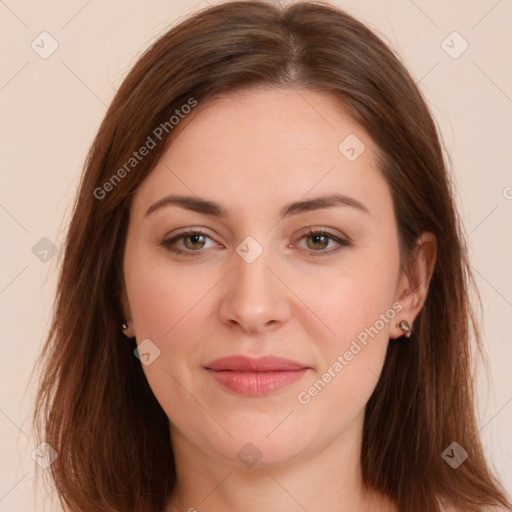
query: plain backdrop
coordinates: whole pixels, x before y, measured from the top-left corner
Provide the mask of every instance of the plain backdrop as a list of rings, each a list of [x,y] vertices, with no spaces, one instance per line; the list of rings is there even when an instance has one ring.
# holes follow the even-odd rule
[[[58,267],[58,255],[52,254],[61,248],[84,159],[110,101],[124,77],[144,49],[172,25],[196,10],[218,2],[202,0],[109,0],[28,1],[8,0],[0,2],[2,57],[0,81],[2,187],[0,194],[0,222],[3,248],[0,281],[2,332],[0,406],[0,511],[43,511],[42,490],[35,487],[35,462],[30,455],[36,447],[30,422],[35,390],[28,380],[49,324]],[[508,490],[512,492],[512,346],[509,322],[512,317],[512,28],[512,0],[363,0],[332,1],[369,25],[395,50],[425,94],[452,160],[458,205],[467,231],[471,260],[483,301],[482,329],[488,360],[487,371],[482,371],[478,386],[481,433],[489,457]]]

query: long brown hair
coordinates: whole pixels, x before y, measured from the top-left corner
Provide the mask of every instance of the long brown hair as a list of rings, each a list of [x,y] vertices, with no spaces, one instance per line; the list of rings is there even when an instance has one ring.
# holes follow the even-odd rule
[[[34,418],[37,435],[59,453],[48,469],[63,506],[71,512],[108,511],[161,512],[176,478],[167,417],[152,393],[134,351],[136,345],[122,336],[119,294],[123,281],[121,266],[131,198],[172,140],[171,116],[192,100],[201,105],[218,95],[253,86],[283,87],[327,92],[339,101],[372,138],[379,149],[379,167],[392,192],[403,261],[407,264],[415,241],[423,230],[436,234],[439,252],[426,303],[416,319],[413,337],[408,343],[390,343],[382,375],[366,407],[361,458],[364,484],[389,496],[402,512],[440,512],[442,503],[468,512],[487,504],[508,505],[506,495],[487,466],[479,438],[474,406],[470,353],[471,334],[480,348],[477,320],[469,302],[468,287],[473,284],[461,224],[453,203],[452,188],[439,136],[425,100],[405,68],[385,44],[365,26],[337,8],[321,2],[297,2],[284,7],[253,1],[225,3],[203,10],[169,30],[142,55],[124,81],[107,112],[88,155],[67,236],[51,328],[37,364],[42,366]],[[467,451],[469,457],[455,470],[440,455],[454,441]],[[145,157],[126,166],[137,149],[148,144],[148,136],[156,143]],[[154,129],[165,126],[157,141]]]

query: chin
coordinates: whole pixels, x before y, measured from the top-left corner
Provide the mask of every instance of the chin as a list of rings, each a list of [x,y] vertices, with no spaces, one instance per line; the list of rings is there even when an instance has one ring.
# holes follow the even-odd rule
[[[236,428],[233,424],[225,426],[233,437],[226,434],[206,441],[210,453],[214,450],[214,456],[224,459],[226,463],[241,467],[254,468],[252,467],[265,468],[283,466],[290,462],[299,460],[310,452],[315,452],[318,448],[314,440],[309,438],[304,431],[292,423],[284,427],[284,423],[291,420],[292,413],[281,425],[272,418],[253,418],[246,420]],[[286,414],[279,418],[282,422]]]

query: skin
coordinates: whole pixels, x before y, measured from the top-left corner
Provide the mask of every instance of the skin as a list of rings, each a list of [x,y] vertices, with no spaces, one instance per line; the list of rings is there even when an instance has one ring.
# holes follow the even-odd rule
[[[326,512],[394,511],[394,505],[375,493],[363,491],[359,459],[365,406],[374,389],[384,362],[387,345],[404,333],[397,325],[403,319],[413,323],[424,302],[436,255],[436,240],[431,233],[422,233],[415,252],[410,277],[400,272],[398,236],[390,189],[376,167],[376,145],[331,97],[319,92],[253,88],[199,105],[177,128],[177,137],[133,197],[124,260],[125,289],[121,301],[129,327],[124,334],[136,337],[138,345],[147,338],[159,348],[161,354],[143,369],[154,394],[170,420],[170,433],[178,479],[165,511],[277,511],[322,510]],[[214,359],[235,354],[284,356],[312,367],[299,381],[264,397],[244,397],[225,390],[202,367]],[[396,303],[402,310],[382,327],[323,389],[306,404],[298,403],[298,394],[309,389],[365,329],[372,325]],[[288,203],[335,192],[343,193],[366,205],[368,213],[347,205],[325,208],[280,219],[279,210]],[[149,207],[171,193],[218,201],[230,214],[224,220],[169,204],[145,216]],[[349,161],[337,148],[349,134],[355,134],[367,147],[355,161]],[[178,239],[173,245],[195,255],[189,256],[175,254],[161,244],[190,227],[200,228],[208,237]],[[247,263],[235,250],[250,235],[264,250],[252,263]],[[262,455],[254,467],[246,467],[236,454],[249,441]],[[334,236],[351,241],[346,247],[333,240],[306,235],[309,227],[326,229]]]

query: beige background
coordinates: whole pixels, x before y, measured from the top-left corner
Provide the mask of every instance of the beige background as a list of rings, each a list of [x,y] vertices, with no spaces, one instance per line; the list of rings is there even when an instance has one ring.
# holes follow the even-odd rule
[[[113,94],[141,51],[171,24],[208,3],[204,1],[83,0],[34,2],[10,0],[0,2],[3,63],[0,74],[2,185],[0,196],[0,223],[3,242],[0,288],[2,331],[0,406],[0,511],[42,511],[44,502],[34,487],[35,463],[30,456],[35,446],[29,422],[34,391],[27,381],[49,323],[58,257],[43,262],[31,250],[45,236],[57,247],[61,247],[81,167],[86,153]],[[511,373],[512,347],[509,321],[512,317],[512,71],[512,0],[437,1],[416,0],[370,1],[342,0],[334,2],[373,27],[399,53],[430,102],[454,165],[460,206],[469,238],[472,262],[483,297],[483,332],[489,359],[489,378],[482,378],[479,384],[481,427],[486,449],[508,491],[512,492],[512,382]],[[45,37],[45,50],[51,49],[49,36],[37,37],[45,30],[58,42],[58,49],[45,60],[30,47]],[[464,39],[470,46],[457,58],[451,58],[464,48]],[[463,37],[451,36],[443,42],[455,30]]]

